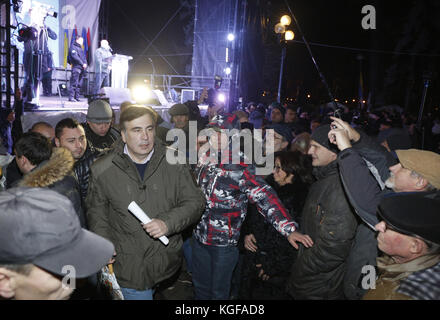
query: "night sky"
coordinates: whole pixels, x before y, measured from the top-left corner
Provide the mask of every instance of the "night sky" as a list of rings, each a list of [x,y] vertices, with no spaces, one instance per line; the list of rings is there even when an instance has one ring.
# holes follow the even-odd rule
[[[418,53],[439,54],[438,38],[440,15],[439,1],[431,0],[419,1],[426,12],[414,16],[419,20],[411,23],[420,29],[410,29],[405,35],[405,29],[411,19],[416,1],[376,0],[365,1],[355,0],[303,0],[293,1],[287,1],[294,12],[302,30],[309,42],[346,47],[394,52],[400,42],[400,51],[413,51],[422,33],[411,34],[412,30],[426,29],[424,37],[429,45],[425,45]],[[121,0],[110,0],[110,19],[109,38],[115,52],[133,56],[134,60],[131,64],[131,74],[152,73],[152,68],[147,58],[152,58],[158,74],[189,74],[188,66],[191,62],[192,45],[190,36],[183,31],[191,19],[189,9],[181,9],[175,17],[156,39],[158,33],[181,6],[181,1],[177,0],[145,1]],[[330,86],[335,92],[335,97],[342,99],[357,97],[359,78],[359,61],[355,58],[361,52],[365,59],[363,63],[364,79],[367,90],[374,86],[383,89],[387,73],[394,64],[396,81],[411,74],[413,94],[410,99],[412,105],[418,103],[423,85],[422,76],[424,69],[438,70],[439,57],[430,57],[402,55],[397,56],[387,53],[374,53],[323,47],[312,45],[311,47],[317,61]],[[315,97],[323,95],[319,77],[304,43],[293,42],[288,45],[284,81],[284,96],[288,97],[295,91],[298,81],[302,80],[306,91],[312,93]],[[364,30],[361,26],[362,15],[361,10],[365,4],[375,5],[377,12],[377,30]],[[265,1],[271,16],[268,25],[272,30],[280,15],[289,13],[283,0]],[[381,103],[394,103],[403,104],[406,85],[401,83],[387,89],[389,94],[386,98],[381,98]],[[432,105],[440,103],[439,96],[433,93],[427,101]],[[273,57],[273,64],[279,65],[280,54],[276,52]],[[293,27],[298,42],[302,40],[297,28]],[[439,92],[437,82],[434,80],[432,92]],[[167,56],[168,63],[158,56],[159,52]],[[154,44],[146,51],[149,41],[155,38]],[[404,69],[412,62],[413,71]],[[277,90],[272,84],[270,90]]]

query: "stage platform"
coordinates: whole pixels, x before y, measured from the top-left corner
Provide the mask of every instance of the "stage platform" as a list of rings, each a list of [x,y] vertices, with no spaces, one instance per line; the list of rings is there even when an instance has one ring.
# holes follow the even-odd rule
[[[60,97],[54,96],[52,97],[40,97],[40,102],[41,106],[38,109],[30,111],[25,111],[22,117],[22,123],[23,131],[27,132],[35,123],[43,121],[48,123],[55,127],[60,120],[68,117],[72,117],[82,123],[86,122],[86,118],[88,107],[88,103],[87,98],[81,98],[81,102],[69,102],[67,97]],[[152,106],[165,121],[170,122],[170,116],[168,112],[169,106]],[[111,106],[115,113],[115,122],[119,124],[119,117],[120,113],[119,109],[119,105],[113,105]]]

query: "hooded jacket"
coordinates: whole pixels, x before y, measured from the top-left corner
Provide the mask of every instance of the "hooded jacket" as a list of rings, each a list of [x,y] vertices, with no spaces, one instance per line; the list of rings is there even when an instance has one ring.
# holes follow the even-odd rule
[[[18,183],[21,186],[43,188],[48,188],[58,192],[66,197],[71,201],[80,220],[81,227],[86,228],[87,226],[85,216],[81,204],[81,200],[78,183],[72,172],[74,164],[74,159],[70,151],[61,147],[59,148],[54,148],[50,159],[43,162],[33,170],[24,176],[22,180]]]
[[[197,222],[204,206],[203,196],[195,184],[187,166],[178,164],[170,164],[165,157],[168,149],[160,140],[156,139],[153,153],[142,180],[134,162],[124,152],[124,144],[121,139],[116,142],[112,151],[96,160],[91,167],[91,173],[89,181],[89,190],[86,200],[90,230],[112,241],[115,246],[116,256],[114,266],[116,277],[121,287],[139,290],[151,289],[160,282],[171,277],[181,267],[182,259],[182,238],[180,233],[189,226]],[[127,210],[132,201],[136,202],[151,219],[160,219],[166,224],[168,231],[169,244],[165,246],[157,239],[152,239],[143,228],[139,220]]]
[[[211,161],[216,155],[201,157],[195,171],[197,181],[205,196],[206,206],[203,214],[193,233],[195,237],[201,244],[217,246],[237,246],[240,235],[241,226],[246,216],[248,203],[250,202],[255,204],[259,213],[263,215],[275,228],[278,232],[287,237],[296,230],[297,225],[279,199],[272,187],[265,182],[263,178],[256,175],[256,167],[248,162],[244,153],[239,150],[231,150],[234,144],[229,141],[229,149],[218,152],[216,161]],[[239,129],[238,116],[218,115],[208,126],[224,129]],[[239,164],[232,161],[237,154],[239,155]]]

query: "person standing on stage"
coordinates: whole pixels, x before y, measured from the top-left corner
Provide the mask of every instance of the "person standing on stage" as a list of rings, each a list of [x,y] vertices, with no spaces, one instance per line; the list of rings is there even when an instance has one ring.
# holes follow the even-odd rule
[[[71,77],[70,81],[69,100],[71,102],[76,101],[80,101],[79,97],[80,89],[82,84],[82,80],[86,72],[87,66],[87,61],[85,53],[83,48],[84,38],[80,36],[78,36],[75,43],[71,47],[69,50],[68,62],[72,65]]]
[[[111,63],[112,51],[107,40],[102,40],[100,48],[96,50],[94,58],[95,64],[95,84],[93,94],[97,95],[101,87],[110,87],[109,77],[111,69]]]
[[[43,95],[48,97],[52,96],[52,73],[54,69],[53,59],[53,55],[52,52],[48,51],[45,55],[43,59],[42,72]]]
[[[48,47],[48,39],[57,40],[57,34],[49,28],[43,27],[36,27],[39,31],[37,40],[27,40],[24,44],[23,65],[25,73],[25,83],[23,89],[23,97],[25,98],[25,102],[32,102],[32,100],[38,96],[37,88],[38,90],[39,81],[43,81],[43,88],[46,89],[45,83],[48,76],[46,73],[52,70],[52,54]],[[51,78],[51,72],[50,74],[50,80]]]

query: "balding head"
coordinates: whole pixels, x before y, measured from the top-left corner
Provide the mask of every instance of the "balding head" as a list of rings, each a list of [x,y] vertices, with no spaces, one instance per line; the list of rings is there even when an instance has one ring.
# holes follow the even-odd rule
[[[52,141],[55,137],[55,129],[49,124],[45,122],[38,122],[34,124],[30,130],[30,132],[36,132],[41,134]]]
[[[108,49],[109,48],[109,44],[107,40],[101,40],[101,47],[106,48],[104,49]]]

